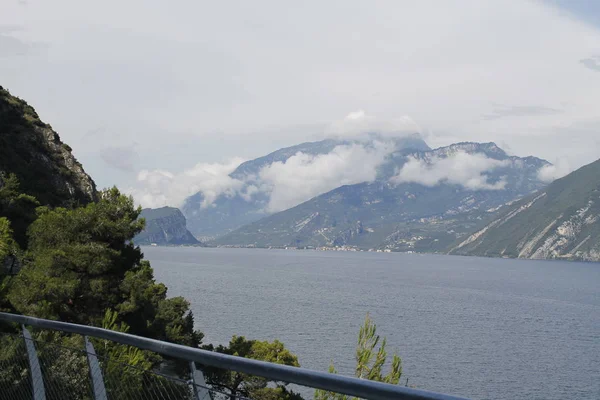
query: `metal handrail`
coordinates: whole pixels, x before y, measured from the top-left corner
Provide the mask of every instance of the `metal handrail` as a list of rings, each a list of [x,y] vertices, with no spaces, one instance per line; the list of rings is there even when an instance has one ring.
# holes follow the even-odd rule
[[[42,329],[55,330],[99,338],[122,344],[136,347],[168,356],[195,362],[200,364],[244,373],[259,376],[273,380],[282,381],[344,394],[361,398],[377,400],[403,399],[410,400],[460,400],[464,398],[422,390],[317,371],[228,355],[157,340],[109,330],[97,327],[88,326],[43,319],[27,316],[0,312],[0,321],[4,321],[27,325]]]

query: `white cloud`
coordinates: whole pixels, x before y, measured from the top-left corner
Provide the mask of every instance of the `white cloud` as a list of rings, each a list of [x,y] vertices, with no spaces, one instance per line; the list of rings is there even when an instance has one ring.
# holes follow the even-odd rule
[[[552,159],[566,154],[574,169],[598,157],[600,81],[596,66],[600,52],[600,30],[540,1],[506,0],[471,1],[467,0],[377,1],[377,7],[361,0],[348,0],[343,3],[308,0],[291,13],[286,2],[271,0],[239,3],[235,14],[227,3],[181,0],[175,10],[169,2],[140,0],[89,2],[55,0],[31,2],[25,7],[3,0],[0,24],[18,26],[20,30],[1,33],[8,46],[0,65],[1,84],[34,105],[40,116],[56,128],[100,186],[129,185],[134,177],[106,167],[97,150],[107,144],[134,142],[143,133],[139,164],[155,170],[169,154],[177,154],[176,168],[202,161],[213,162],[237,155],[250,158],[280,147],[309,140],[308,135],[323,133],[313,128],[290,129],[286,127],[324,125],[343,112],[364,108],[385,120],[408,114],[430,135],[426,140],[434,147],[465,141],[508,143],[514,153]],[[86,130],[104,124],[106,133],[85,137]],[[20,51],[34,43],[43,43],[45,51]],[[574,136],[572,126],[589,126]],[[501,118],[488,118],[497,114],[498,104],[503,109]],[[200,146],[193,152],[190,136]],[[331,134],[340,134],[339,127],[333,127]],[[372,123],[363,116],[361,124]]]
[[[460,185],[469,190],[499,190],[504,188],[507,183],[503,180],[493,183],[489,183],[486,173],[500,167],[507,165],[506,161],[502,161],[489,158],[481,154],[471,154],[464,152],[458,152],[443,158],[439,157],[435,157],[428,161],[414,158],[411,158],[391,180],[394,183],[418,183],[427,186],[435,186],[444,183]]]
[[[539,169],[538,174],[538,178],[543,181],[548,183],[560,178],[566,175],[572,171],[570,164],[566,158],[560,158],[555,160],[553,164],[543,166]]]
[[[259,179],[270,192],[270,200],[267,211],[276,212],[292,207],[320,194],[327,192],[340,186],[372,181],[376,178],[377,168],[384,160],[391,150],[391,146],[377,141],[373,146],[369,146],[357,144],[337,146],[328,154],[314,156],[299,152],[284,162],[276,162],[263,168],[259,174]]]
[[[239,158],[226,163],[200,163],[178,175],[165,170],[139,171],[137,186],[128,191],[142,207],[181,206],[186,198],[198,192],[202,192],[204,199],[201,207],[209,207],[220,195],[231,196],[240,195],[245,201],[251,201],[254,195],[261,192],[269,196],[269,202],[265,211],[276,212],[295,206],[316,196],[341,186],[372,181],[376,178],[378,168],[394,148],[393,144],[378,141],[371,143],[340,145],[327,154],[313,155],[299,152],[283,162],[276,162],[262,168],[256,176],[248,176],[243,180],[233,179],[228,175],[243,161]]]
[[[202,192],[204,199],[201,207],[206,207],[212,204],[221,194],[232,196],[243,188],[244,182],[232,178],[228,175],[245,160],[235,158],[225,163],[198,163],[194,167],[179,174],[175,174],[162,170],[143,170],[138,173],[136,186],[126,191],[132,195],[136,201],[144,207],[181,206],[186,198],[198,192]]]
[[[422,129],[408,116],[403,116],[399,118],[388,120],[384,120],[367,114],[362,110],[349,113],[343,120],[333,122],[325,131],[325,136],[340,139],[357,139],[355,140],[368,139],[373,134],[383,138],[389,138],[405,136],[409,134],[419,133]]]

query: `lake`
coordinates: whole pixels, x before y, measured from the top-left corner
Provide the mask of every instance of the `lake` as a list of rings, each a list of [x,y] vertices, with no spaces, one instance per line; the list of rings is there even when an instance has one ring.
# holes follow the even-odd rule
[[[262,340],[279,339],[298,356],[302,367],[325,371],[332,360],[340,373],[352,375],[354,366],[354,353],[359,327],[368,311],[376,323],[379,335],[387,337],[389,354],[396,349],[403,361],[403,379],[418,388],[482,399],[600,399],[600,264],[542,261],[473,258],[467,257],[390,253],[295,251],[282,250],[144,247],[143,251],[154,267],[156,279],[169,286],[169,296],[183,296],[190,301],[197,327],[206,334],[205,343],[227,343],[234,334]]]

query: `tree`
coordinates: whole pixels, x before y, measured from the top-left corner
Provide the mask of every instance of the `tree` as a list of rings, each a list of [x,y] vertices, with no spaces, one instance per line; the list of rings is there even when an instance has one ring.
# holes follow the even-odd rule
[[[193,331],[193,318],[187,301],[179,297],[167,299],[167,288],[162,284],[155,282],[152,269],[148,261],[144,260],[140,249],[133,244],[132,238],[143,229],[144,221],[137,219],[142,209],[134,207],[133,198],[122,195],[115,187],[100,193],[98,202],[74,209],[38,207],[37,218],[28,229],[28,251],[21,270],[9,289],[9,300],[18,312],[38,317],[82,324],[100,326],[108,309],[118,312],[118,321],[126,324],[132,334],[198,347],[202,334]]]
[[[205,373],[206,381],[215,389],[227,393],[231,400],[240,397],[269,400],[274,399],[282,399],[295,400],[302,399],[300,395],[286,388],[287,382],[271,381],[266,378],[250,375],[238,372],[225,370],[205,366],[201,368]],[[253,340],[248,340],[242,336],[233,336],[228,347],[220,345],[215,348],[211,345],[202,347],[208,350],[226,354],[285,365],[299,367],[297,356],[284,347],[283,343],[277,340],[272,342]],[[276,387],[267,387],[271,382]]]
[[[6,174],[0,171],[0,311],[10,312],[14,311],[7,298],[7,296],[12,279],[12,275],[17,273],[23,249],[26,245],[27,238],[26,231],[35,218],[35,208],[39,205],[33,197],[21,193],[18,180],[14,174]]]
[[[387,357],[386,346],[386,338],[383,339],[378,350],[376,348],[380,340],[380,336],[376,334],[376,326],[372,321],[368,313],[363,324],[359,331],[358,342],[356,353],[356,363],[355,376],[361,379],[365,379],[392,384],[398,384],[402,373],[401,358],[396,354],[393,355],[391,366],[389,372],[383,376],[383,369],[385,365]],[[347,400],[348,396],[342,394],[329,392],[322,390],[316,390],[314,396],[315,400]],[[329,369],[329,373],[337,373],[332,363]]]
[[[12,232],[9,220],[4,217],[0,217],[0,311],[10,311],[10,306],[6,299],[6,295],[8,291],[8,286],[10,278],[10,270],[13,263],[12,259],[11,259],[16,251],[16,245],[12,237]]]
[[[10,222],[14,240],[21,248],[25,248],[27,243],[27,237],[26,232],[31,223],[36,219],[35,208],[40,205],[34,197],[20,192],[20,185],[16,175],[0,172],[0,217],[6,217]]]
[[[0,217],[0,263],[3,263],[5,258],[11,254],[14,244],[12,237],[12,231],[10,227],[10,223],[8,219],[4,217]]]

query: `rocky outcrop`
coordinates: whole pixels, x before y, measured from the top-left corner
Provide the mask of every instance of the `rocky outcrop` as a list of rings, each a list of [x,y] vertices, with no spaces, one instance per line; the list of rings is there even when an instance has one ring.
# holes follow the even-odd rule
[[[24,101],[12,95],[0,86],[0,173],[7,174],[15,174],[20,183],[21,191],[34,196],[42,205],[61,206],[76,203],[84,204],[96,200],[97,195],[95,183],[71,153],[71,148],[62,142],[58,134],[53,130],[51,126],[41,121],[35,110]]]
[[[554,182],[543,190],[525,199],[504,208],[498,216],[473,233],[464,237],[450,249],[450,253],[454,254],[488,256],[527,258],[532,259],[563,259],[589,261],[600,261],[600,159]]]
[[[201,243],[186,229],[186,219],[179,209],[171,207],[164,207],[157,209],[144,209],[139,217],[146,220],[146,229],[134,238],[134,242],[139,245],[148,245],[152,244],[161,245],[197,245]]]
[[[346,245],[351,242],[359,236],[363,234],[365,231],[361,221],[357,221],[354,226],[340,233],[335,239],[332,244],[334,246],[342,246]]]

